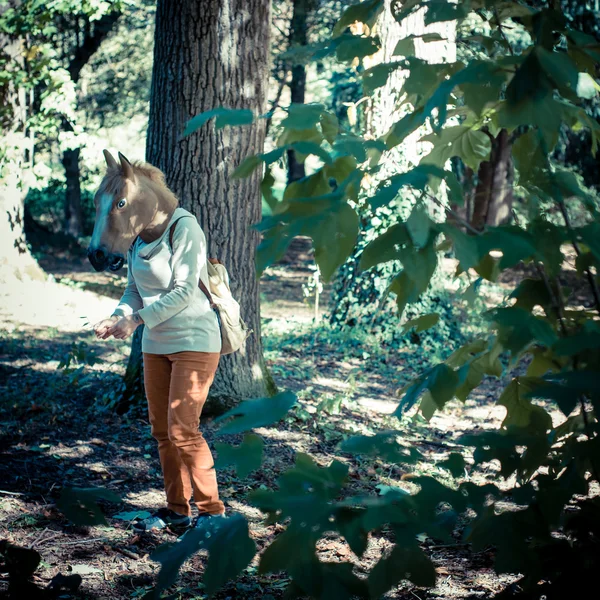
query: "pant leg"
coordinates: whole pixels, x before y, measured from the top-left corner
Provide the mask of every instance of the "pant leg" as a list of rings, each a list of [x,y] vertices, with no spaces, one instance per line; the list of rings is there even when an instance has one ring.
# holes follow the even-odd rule
[[[217,482],[213,459],[210,449],[199,428],[200,416],[218,365],[220,354],[203,352],[179,352],[168,355],[172,363],[169,411],[169,436],[171,441],[178,449],[180,458],[189,470],[193,490],[194,500],[200,513],[218,514],[224,512],[224,505],[219,499]]]
[[[171,384],[172,366],[171,362],[166,355],[160,355],[144,353],[144,383],[147,400],[152,436],[157,440],[160,459],[163,475],[168,508],[180,514],[191,515],[190,502],[192,491],[189,472],[180,457],[177,448],[169,438],[168,418],[169,408],[169,396]]]

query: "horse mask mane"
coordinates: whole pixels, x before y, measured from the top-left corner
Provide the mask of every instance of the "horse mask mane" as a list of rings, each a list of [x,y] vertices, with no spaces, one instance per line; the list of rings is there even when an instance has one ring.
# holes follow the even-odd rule
[[[166,185],[164,175],[158,168],[140,161],[132,164],[123,154],[119,153],[119,164],[108,151],[104,150],[107,167],[107,171],[95,195],[96,216],[92,238],[88,250],[88,257],[93,267],[99,272],[108,269],[118,271],[124,265],[124,258],[130,246],[137,236],[143,233],[150,237],[159,236],[178,204],[178,200]]]

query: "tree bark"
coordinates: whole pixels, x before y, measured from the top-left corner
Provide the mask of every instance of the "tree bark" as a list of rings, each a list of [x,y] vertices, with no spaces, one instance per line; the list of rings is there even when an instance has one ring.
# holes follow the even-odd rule
[[[234,354],[222,357],[205,410],[214,413],[225,411],[240,400],[273,393],[276,389],[264,363],[260,333],[260,312],[258,284],[255,268],[255,251],[260,235],[250,226],[261,220],[260,169],[249,178],[232,180],[229,176],[246,156],[263,151],[265,123],[262,118],[249,126],[216,130],[212,121],[190,136],[181,137],[188,119],[204,111],[218,107],[251,109],[255,114],[263,113],[266,106],[269,48],[270,0],[158,0],[156,16],[155,44],[146,159],[164,172],[169,186],[179,198],[182,206],[195,214],[207,237],[210,257],[217,257],[224,262],[230,274],[232,294],[241,302],[243,317],[253,331],[244,349]]]
[[[28,111],[28,94],[15,84],[15,78],[0,83],[0,133],[4,142],[0,152],[1,157],[0,166],[0,283],[5,284],[15,280],[30,279],[45,280],[45,274],[31,254],[26,243],[24,231],[24,199],[27,193],[23,174],[31,165],[31,150],[27,125]],[[16,36],[0,32],[0,66],[6,59],[9,63],[16,61],[20,70],[24,70],[23,40]],[[12,0],[0,9],[0,15],[9,8],[18,8],[21,3],[17,0]],[[29,157],[25,156],[29,145]]]
[[[513,186],[514,172],[511,154],[511,144],[507,130],[503,128],[496,138],[490,135],[492,142],[492,149],[489,161],[482,162],[478,172],[478,180],[473,199],[473,214],[471,220],[471,226],[479,231],[486,226],[497,226],[505,222],[510,218],[513,201]]]
[[[141,348],[141,342],[144,328],[143,324],[135,330],[132,340],[132,346],[124,379],[125,388],[117,404],[116,409],[117,414],[123,414],[127,412],[132,405],[139,404],[144,399],[143,374],[143,356]]]
[[[68,149],[63,152],[62,163],[65,170],[66,183],[65,198],[65,220],[64,225],[65,233],[74,237],[79,237],[82,232],[82,225],[83,219],[82,215],[81,202],[80,168],[79,164],[80,148]]]
[[[307,45],[308,24],[307,19],[308,14],[313,8],[313,0],[293,0],[293,13],[290,28],[290,47]],[[303,63],[292,66],[292,77],[289,85],[290,89],[291,102],[301,104],[305,103],[306,77],[306,67]],[[305,169],[304,164],[298,161],[294,150],[287,150],[288,168],[288,184],[305,177]]]

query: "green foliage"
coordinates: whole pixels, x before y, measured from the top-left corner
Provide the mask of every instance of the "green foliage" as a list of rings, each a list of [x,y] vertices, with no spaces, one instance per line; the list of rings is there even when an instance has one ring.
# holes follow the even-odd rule
[[[444,338],[446,351],[401,389],[396,418],[419,410],[427,420],[454,399],[463,401],[490,376],[509,382],[495,400],[507,412],[499,429],[465,436],[459,442],[473,451],[473,466],[457,451],[438,464],[458,480],[451,488],[428,476],[413,479],[419,490],[414,495],[387,485],[379,496],[345,497],[348,466],[338,460],[321,467],[308,455],[298,454],[295,466],[279,476],[279,490],[255,490],[249,500],[267,515],[267,523],[282,522],[284,529],[260,556],[260,572],[287,571],[292,579],[288,595],[321,598],[379,597],[404,579],[423,586],[435,585],[435,569],[417,542],[423,534],[448,544],[460,535],[477,551],[494,546],[496,572],[521,574],[518,596],[560,598],[570,595],[573,573],[582,581],[591,581],[600,565],[597,535],[600,511],[597,499],[588,497],[600,474],[599,378],[600,372],[598,202],[574,173],[554,162],[553,154],[565,130],[589,130],[592,153],[597,151],[600,128],[584,107],[597,96],[598,41],[573,29],[565,15],[544,3],[491,0],[411,0],[393,4],[393,17],[399,22],[423,8],[425,25],[456,20],[460,40],[470,50],[455,63],[430,64],[413,56],[414,38],[406,38],[395,48],[402,61],[371,66],[362,73],[362,90],[367,98],[381,88],[400,66],[408,72],[400,95],[401,115],[378,140],[357,128],[350,130],[320,104],[289,107],[274,152],[247,158],[235,174],[242,177],[283,157],[285,148],[319,157],[322,165],[285,188],[282,199],[257,226],[263,237],[257,254],[258,272],[279,260],[295,235],[311,236],[319,269],[328,281],[340,267],[363,277],[364,289],[343,291],[360,308],[377,299],[382,313],[389,311],[388,295],[395,299],[396,315],[368,315],[388,327],[406,316],[405,333],[417,339],[426,330],[441,331],[451,305],[435,290],[441,251],[451,252],[457,261],[456,275],[476,298],[482,280],[493,282],[521,264],[529,273],[486,313],[487,325],[476,339],[464,339],[462,333]],[[498,135],[506,130],[522,219],[508,216],[504,224],[477,229],[454,213],[439,194],[443,181],[451,203],[460,209],[473,192],[457,173],[476,171],[495,154]],[[384,3],[368,0],[346,9],[330,40],[304,50],[303,61],[333,56],[357,64],[380,47],[372,29]],[[318,561],[315,545],[326,532],[344,538],[359,558],[364,553],[369,533],[386,525],[394,534],[395,546],[370,572],[366,582],[353,575],[350,563],[333,565]],[[419,452],[398,442],[398,431],[384,431],[372,436],[352,436],[341,443],[340,451],[398,464],[419,462]],[[236,433],[282,418],[296,399],[287,395],[243,403],[224,417],[238,417],[219,431]],[[424,124],[434,132],[424,137],[432,146],[417,165],[386,169],[392,151]],[[562,275],[566,256],[573,251],[576,257],[574,275],[589,292],[584,302],[572,297]],[[499,469],[497,477],[508,480],[503,486],[459,481],[466,470]],[[565,421],[555,425],[547,409],[554,404],[564,413]],[[359,37],[346,30],[357,21],[368,25]],[[363,325],[345,312],[341,318],[349,327]],[[475,35],[469,28],[473,21],[484,31]],[[265,176],[263,194],[274,183]],[[363,227],[367,220],[377,221],[380,226]],[[456,171],[446,168],[451,158]],[[461,346],[452,348],[453,336]]]
[[[237,447],[227,444],[215,442],[215,448],[218,454],[218,458],[215,464],[215,468],[221,468],[233,464],[236,468],[238,477],[243,478],[260,467],[262,463],[264,443],[260,437],[254,434],[246,434],[241,445]]]
[[[106,525],[107,523],[105,518],[98,503],[99,500],[115,503],[121,503],[120,497],[113,492],[102,488],[76,488],[64,487],[61,492],[60,498],[57,502],[57,506],[70,521],[77,525]]]
[[[240,574],[249,564],[256,552],[256,546],[253,540],[249,537],[248,524],[245,518],[240,515],[233,515],[228,518],[209,518],[202,526],[188,530],[179,540],[159,546],[150,557],[154,560],[161,563],[161,567],[152,597],[159,598],[161,591],[171,586],[175,581],[178,571],[185,561],[200,550],[208,550],[209,557],[204,576],[204,583],[208,594],[212,595],[229,580]]]
[[[289,410],[296,402],[296,395],[291,392],[288,391],[279,393],[272,397],[256,399],[244,401],[232,409],[216,418],[214,422],[228,421],[218,429],[218,434],[231,434],[243,432],[247,430],[272,424],[282,419]],[[245,441],[256,447],[255,441],[249,440]]]

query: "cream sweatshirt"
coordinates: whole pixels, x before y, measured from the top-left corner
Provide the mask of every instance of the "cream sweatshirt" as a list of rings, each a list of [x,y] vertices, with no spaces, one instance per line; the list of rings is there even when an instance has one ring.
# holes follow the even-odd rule
[[[128,251],[128,283],[120,301],[113,314],[119,316],[129,316],[137,310],[145,325],[142,340],[142,351],[151,354],[169,354],[184,351],[221,352],[221,336],[217,317],[206,296],[198,286],[199,276],[208,288],[207,253],[206,238],[194,215],[185,209],[177,207],[165,231],[156,241],[145,243],[138,236]],[[169,230],[176,221],[172,252],[169,242]]]

